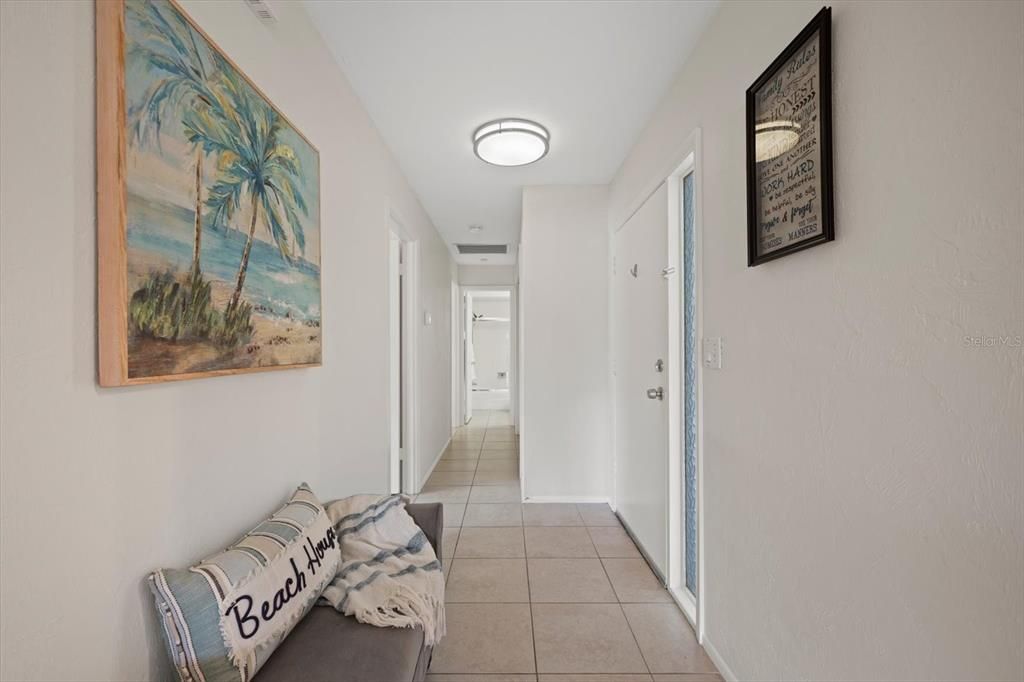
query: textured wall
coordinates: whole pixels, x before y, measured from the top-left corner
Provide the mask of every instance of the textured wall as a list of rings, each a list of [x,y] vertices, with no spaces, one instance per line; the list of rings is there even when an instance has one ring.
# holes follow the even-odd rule
[[[488,285],[513,285],[516,281],[516,266],[488,266],[458,265],[458,278],[460,284],[473,286]]]
[[[420,331],[420,450],[429,465],[449,436],[449,390],[449,296],[454,271],[449,255],[299,4],[277,2],[278,23],[264,26],[241,2],[186,2],[187,10],[320,149],[322,174],[324,343],[323,367],[103,391],[96,386],[94,108],[93,3],[84,2],[0,2],[0,326],[0,450],[2,454],[2,588],[0,678],[7,680],[125,680],[170,679],[143,575],[162,565],[183,565],[225,545],[279,505],[297,484],[306,479],[323,498],[387,488],[387,205],[395,206],[421,242],[421,306],[432,313],[435,324]]]
[[[744,91],[819,9],[822,3],[724,3],[631,152],[610,189],[610,227],[617,227],[646,182],[672,171],[674,150],[698,127],[702,130],[704,335],[723,337],[723,369],[704,374],[706,623],[708,639],[739,679],[788,680],[1024,679],[1024,355],[1019,340],[1024,328],[1024,3],[844,2],[833,2],[836,241],[748,270],[745,262]],[[966,337],[1017,337],[1016,345],[971,346]]]
[[[605,231],[607,187],[601,186],[545,186],[524,188],[520,280],[522,346],[520,374],[524,408],[521,417],[521,450],[524,467],[524,494],[528,497],[588,498],[606,499],[610,492],[611,429],[608,324],[608,239]]]

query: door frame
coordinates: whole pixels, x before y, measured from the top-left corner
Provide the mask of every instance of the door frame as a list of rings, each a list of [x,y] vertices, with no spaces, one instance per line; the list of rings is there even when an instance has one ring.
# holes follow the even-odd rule
[[[462,341],[460,345],[460,364],[463,368],[458,390],[465,398],[462,404],[465,409],[463,422],[467,424],[472,415],[471,390],[469,386],[469,380],[467,351],[469,342],[469,330],[471,307],[466,305],[467,297],[475,291],[509,291],[510,336],[509,381],[510,415],[518,433],[519,394],[518,319],[518,306],[517,285],[460,285],[458,318],[460,321],[459,336]]]
[[[464,424],[465,411],[461,387],[462,381],[461,351],[463,340],[461,334],[461,317],[462,293],[457,278],[453,278],[451,285],[451,340],[451,384],[452,388],[451,409],[451,423],[452,431]]]
[[[385,212],[388,240],[388,264],[387,271],[389,351],[388,485],[390,492],[417,493],[420,487],[417,450],[418,424],[417,374],[418,340],[418,270],[419,244],[408,232],[400,213],[390,205]],[[395,290],[399,275],[404,279],[400,292],[401,327],[396,326],[396,303],[399,299]],[[400,257],[396,259],[396,246]]]
[[[702,244],[703,240],[701,138],[699,127],[689,136],[681,151],[681,160],[667,178],[669,209],[668,231],[669,277],[668,315],[669,323],[669,476],[669,572],[668,589],[695,629],[699,643],[703,643],[705,578],[704,563],[704,520],[703,489],[704,453],[703,402],[704,370],[700,360],[704,325]],[[695,315],[697,346],[694,350],[698,358],[696,370],[697,396],[696,434],[697,594],[692,596],[685,584],[685,548],[683,537],[685,531],[684,464],[685,448],[682,418],[684,408],[683,375],[682,213],[681,208],[682,179],[691,173],[694,177],[694,251]]]
[[[704,378],[702,363],[697,364],[697,481],[698,547],[696,604],[685,588],[678,589],[682,556],[680,550],[683,507],[682,484],[682,464],[680,404],[681,392],[681,332],[680,250],[681,226],[679,219],[678,192],[681,176],[692,168],[694,174],[695,213],[694,218],[695,250],[696,318],[698,346],[697,353],[701,352],[704,325],[703,280],[703,227],[701,130],[699,126],[676,146],[656,172],[652,173],[622,213],[609,219],[609,227],[611,244],[610,271],[614,272],[618,265],[615,261],[615,242],[622,228],[663,184],[669,182],[668,268],[675,268],[668,276],[670,283],[668,291],[669,349],[668,366],[670,370],[668,383],[669,413],[669,469],[666,476],[669,496],[667,534],[669,573],[666,587],[693,627],[700,644],[704,642],[706,586],[704,524],[705,518],[703,480],[705,457],[703,384]],[[619,453],[614,451],[615,431],[620,427],[615,421],[613,408],[612,507],[617,508],[616,470]],[[613,361],[610,366],[610,378],[614,381],[616,369],[614,365],[616,338],[613,320],[609,319]],[[613,290],[609,287],[609,305],[613,307]]]

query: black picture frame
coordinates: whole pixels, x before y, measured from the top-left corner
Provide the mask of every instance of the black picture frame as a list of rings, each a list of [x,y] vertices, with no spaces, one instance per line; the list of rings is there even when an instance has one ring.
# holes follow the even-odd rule
[[[748,223],[747,228],[748,254],[748,267],[756,266],[835,239],[833,183],[832,136],[831,21],[831,7],[824,7],[746,91],[746,146]],[[761,227],[761,210],[759,202],[759,188],[758,162],[756,158],[756,94],[773,80],[790,61],[814,36],[818,35],[818,91],[815,95],[817,100],[819,161],[817,170],[820,180],[819,209],[820,231],[804,239],[795,239],[774,250],[762,252],[759,231]]]

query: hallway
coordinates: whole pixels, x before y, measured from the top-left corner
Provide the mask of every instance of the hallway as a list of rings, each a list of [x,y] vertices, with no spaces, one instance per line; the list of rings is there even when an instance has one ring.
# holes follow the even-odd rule
[[[518,447],[510,415],[507,411],[477,411],[469,424],[455,432],[450,445],[415,501],[445,503],[443,558],[447,580],[447,636],[435,652],[428,679],[437,682],[535,682],[566,682],[716,682],[722,679],[696,641],[690,627],[606,504],[521,504]]]

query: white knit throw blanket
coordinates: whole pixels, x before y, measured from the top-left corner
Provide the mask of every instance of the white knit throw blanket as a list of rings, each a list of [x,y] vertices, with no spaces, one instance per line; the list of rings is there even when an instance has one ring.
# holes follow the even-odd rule
[[[342,561],[335,578],[321,595],[342,614],[354,616],[358,621],[381,627],[422,627],[427,646],[435,645],[445,634],[444,581],[440,563],[430,543],[405,509],[407,498],[400,495],[385,496],[359,495],[327,503],[326,509],[338,535]]]

